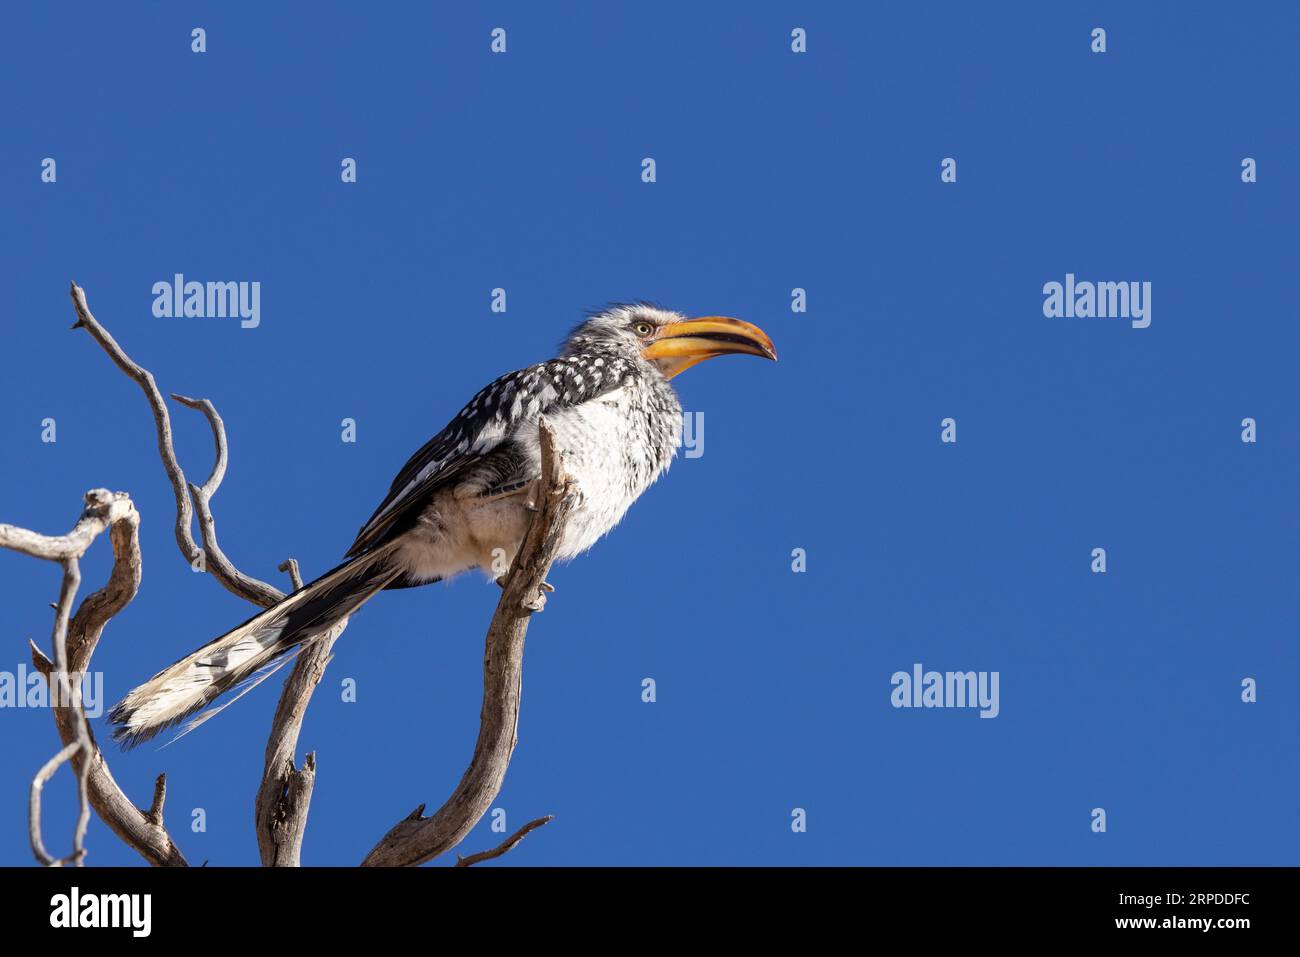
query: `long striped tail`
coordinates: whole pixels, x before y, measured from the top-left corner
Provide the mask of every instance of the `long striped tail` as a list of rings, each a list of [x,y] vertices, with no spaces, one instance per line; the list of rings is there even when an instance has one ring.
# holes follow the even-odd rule
[[[108,719],[115,726],[113,736],[125,750],[133,747],[206,707],[233,688],[257,676],[264,669],[286,663],[288,653],[331,628],[402,573],[389,562],[389,548],[363,554],[339,566],[167,668],[133,690],[109,712]],[[191,728],[211,716],[211,712],[191,722]]]

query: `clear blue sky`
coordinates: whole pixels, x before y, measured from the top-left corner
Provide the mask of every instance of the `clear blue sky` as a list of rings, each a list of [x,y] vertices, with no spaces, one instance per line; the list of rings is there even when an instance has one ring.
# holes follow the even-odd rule
[[[183,564],[172,539],[173,504],[142,395],[72,323],[67,281],[81,282],[97,315],[166,390],[212,398],[230,429],[232,467],[215,503],[224,550],[247,572],[277,582],[286,555],[314,576],[335,563],[408,455],[495,375],[547,357],[586,306],[644,296],[687,312],[733,314],[764,326],[781,351],[777,366],[734,357],[697,366],[678,380],[686,409],[705,413],[704,456],[680,461],[593,553],[552,573],[558,592],[529,631],[519,746],[499,801],[511,829],[546,812],[557,818],[506,858],[512,864],[1283,864],[1296,862],[1300,405],[1297,401],[1297,12],[1199,4],[660,4],[19,4],[2,14],[0,80],[8,91],[0,165],[4,377],[0,381],[0,520],[56,533],[71,527],[86,488],[126,489],[143,514],[144,585],[95,655],[110,699],[248,615],[250,608]],[[416,803],[439,804],[462,774],[477,729],[483,636],[497,589],[467,578],[379,597],[352,621],[313,703],[300,744],[320,760],[303,861],[350,865]],[[169,773],[168,824],[192,862],[255,863],[251,808],[278,678],[173,747],[110,754],[112,771],[138,804],[160,769]],[[47,712],[1,710],[0,863],[26,863],[26,783],[57,743]],[[31,637],[47,645],[57,569],[9,553],[0,556],[0,670],[16,670]],[[998,671],[1001,714],[891,708],[891,675],[920,661],[927,669]],[[1082,280],[1152,282],[1152,324],[1044,317],[1042,286],[1070,272]],[[192,279],[261,282],[261,322],[153,317],[151,286],[179,272]],[[212,448],[200,416],[175,407],[178,449],[192,477],[206,476]],[[69,777],[50,787],[47,842],[64,851],[73,817]],[[95,865],[138,861],[96,820],[88,842]],[[86,591],[104,581],[110,550],[102,540],[84,562]],[[461,849],[497,844],[485,818]],[[340,182],[341,158],[357,159],[358,183]],[[488,52],[495,26],[507,29],[507,54]],[[508,313],[489,311],[492,288],[507,289]],[[1258,183],[1241,182],[1242,157],[1258,160]],[[790,51],[792,28],[807,28],[807,54]],[[957,420],[957,444],[940,443],[942,418]],[[1258,703],[1240,701],[1242,678],[1258,680]],[[940,182],[942,158],[958,160],[957,183]],[[1242,418],[1258,421],[1258,443],[1240,441]],[[193,27],[207,29],[207,53],[190,52]],[[41,183],[42,158],[57,159],[57,183]],[[791,313],[792,288],[807,289],[807,313]],[[357,420],[358,442],[340,442],[342,418]],[[1091,833],[1092,808],[1106,808],[1108,832]],[[807,573],[791,572],[791,549],[807,549]],[[1095,26],[1107,29],[1107,53],[1089,51]],[[1107,549],[1107,574],[1089,571],[1095,547]],[[658,702],[641,702],[642,678],[657,680]],[[807,810],[807,833],[791,832],[791,809]],[[657,183],[641,182],[642,158],[657,160]],[[57,420],[57,443],[41,443],[44,418]],[[341,701],[342,679],[358,682],[357,703]]]

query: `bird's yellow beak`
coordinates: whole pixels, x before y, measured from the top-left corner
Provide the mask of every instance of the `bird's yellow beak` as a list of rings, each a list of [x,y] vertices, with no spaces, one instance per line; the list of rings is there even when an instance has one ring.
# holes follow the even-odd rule
[[[772,341],[764,331],[755,325],[733,318],[714,316],[707,316],[666,324],[660,328],[654,340],[641,351],[645,358],[655,362],[667,378],[671,378],[695,364],[709,358],[732,353],[758,356],[775,361],[777,357]]]

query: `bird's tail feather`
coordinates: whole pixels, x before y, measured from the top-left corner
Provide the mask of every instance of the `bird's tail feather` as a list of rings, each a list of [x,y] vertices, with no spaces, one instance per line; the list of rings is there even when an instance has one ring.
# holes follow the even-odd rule
[[[288,660],[283,656],[307,641],[327,631],[402,573],[390,561],[390,549],[377,549],[342,564],[169,667],[135,689],[113,707],[107,718],[115,727],[113,735],[123,748],[133,747],[209,705],[226,692],[252,678],[255,684]],[[191,728],[211,716],[215,711],[196,719]]]
[[[223,694],[219,704],[207,708],[187,721],[181,730],[163,746],[169,746],[221,712],[251,691],[287,664],[295,660],[298,654],[322,633],[317,633],[311,641],[304,642],[274,658],[251,674],[241,679]]]

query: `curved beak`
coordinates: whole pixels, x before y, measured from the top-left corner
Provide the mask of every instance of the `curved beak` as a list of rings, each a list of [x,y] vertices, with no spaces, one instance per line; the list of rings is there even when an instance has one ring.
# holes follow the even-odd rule
[[[666,377],[670,378],[703,360],[726,354],[739,354],[752,355],[775,361],[777,357],[772,341],[762,329],[744,321],[727,317],[710,316],[690,319],[662,326],[654,341],[642,350],[642,355],[657,364]]]

